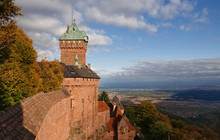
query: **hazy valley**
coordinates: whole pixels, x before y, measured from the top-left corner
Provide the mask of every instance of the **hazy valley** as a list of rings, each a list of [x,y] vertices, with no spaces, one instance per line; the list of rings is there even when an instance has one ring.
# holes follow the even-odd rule
[[[213,88],[181,88],[159,89],[102,89],[108,92],[110,97],[117,95],[120,99],[123,105],[126,106],[126,105],[135,106],[141,102],[145,100],[150,101],[155,104],[158,109],[162,112],[167,115],[171,118],[184,118],[188,123],[192,123],[201,126],[207,126],[211,128],[217,132],[220,133],[218,129],[220,126],[220,88]]]

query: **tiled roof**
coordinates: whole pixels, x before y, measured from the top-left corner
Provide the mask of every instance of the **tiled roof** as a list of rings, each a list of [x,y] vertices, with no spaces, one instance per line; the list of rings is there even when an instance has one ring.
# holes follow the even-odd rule
[[[102,112],[108,110],[110,110],[109,106],[103,101],[98,101],[98,112]]]
[[[124,116],[123,115],[119,108],[117,106],[116,112],[116,116],[112,118],[110,118],[110,119],[106,124],[108,132],[109,131],[117,131],[117,127],[118,123],[122,120],[120,119],[126,119],[126,121],[128,124],[128,129],[131,131],[135,130],[135,129],[131,124],[128,119]]]
[[[117,129],[117,123],[113,121],[115,121],[115,118],[110,118],[108,122],[106,124],[108,132],[109,131],[113,131]]]
[[[70,65],[65,65],[65,64],[61,62],[60,64],[64,67],[64,78],[87,78],[100,79],[100,77],[93,71],[89,68],[88,67],[84,67],[78,68],[78,66]]]
[[[128,120],[129,130],[134,130],[135,132],[135,129]]]
[[[55,91],[48,93],[40,93],[26,99],[24,101],[9,108],[4,109],[6,110],[0,112],[0,139],[17,139],[15,140],[24,139],[35,139],[35,135],[36,136],[47,113],[53,105],[65,98],[69,97],[70,95],[64,90],[57,90],[59,91]]]
[[[117,125],[121,118],[122,118],[122,114],[119,108],[117,106],[116,109],[116,114],[115,112],[116,116],[112,118],[110,118],[110,119],[106,124],[108,131],[116,131],[117,129]]]
[[[124,116],[123,115],[120,109],[117,107],[116,116],[116,117],[120,116]]]

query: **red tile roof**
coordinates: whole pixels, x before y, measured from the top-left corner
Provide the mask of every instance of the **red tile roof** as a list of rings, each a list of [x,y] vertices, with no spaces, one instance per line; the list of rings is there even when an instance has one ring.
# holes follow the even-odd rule
[[[103,101],[98,101],[98,112],[103,112],[107,110],[110,110],[109,106]]]
[[[106,123],[107,129],[108,131],[112,131],[116,130],[116,126],[117,128],[116,123],[114,123],[115,119],[116,118],[110,118],[108,122]]]
[[[122,116],[123,116],[123,115],[120,109],[119,108],[118,106],[117,108],[116,117],[120,116],[118,115]]]
[[[117,107],[116,116],[112,118],[110,118],[110,119],[106,124],[108,132],[109,131],[114,131],[115,130],[116,132],[117,128],[117,125],[122,118],[123,115],[120,109]],[[127,119],[128,127],[128,129],[131,131],[135,130],[135,129]]]
[[[132,130],[136,131],[135,130],[135,128],[130,124],[132,123],[128,122],[130,132]]]

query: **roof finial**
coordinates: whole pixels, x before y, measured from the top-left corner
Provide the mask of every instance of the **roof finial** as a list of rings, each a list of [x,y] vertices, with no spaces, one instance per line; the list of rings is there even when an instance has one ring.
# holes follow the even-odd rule
[[[71,20],[72,24],[76,22],[75,21],[77,20],[73,19],[73,3],[72,6],[72,15]]]
[[[72,11],[71,18],[71,22],[73,22],[73,3],[72,5]]]

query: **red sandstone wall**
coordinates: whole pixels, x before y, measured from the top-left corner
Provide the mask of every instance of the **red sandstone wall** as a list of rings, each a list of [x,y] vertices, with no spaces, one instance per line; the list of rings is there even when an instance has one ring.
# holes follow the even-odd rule
[[[59,102],[50,109],[45,118],[42,125],[40,130],[36,138],[41,140],[48,139],[66,139],[70,136],[71,137],[76,136],[80,139],[83,137],[87,138],[89,136],[97,129],[100,127],[98,117],[98,89],[99,81],[98,79],[76,78],[65,78],[63,84],[64,87],[71,93],[70,97]],[[103,113],[104,123],[110,115],[109,110]],[[73,130],[76,128],[80,130],[77,131]],[[72,129],[69,127],[75,127]]]
[[[98,115],[98,126],[100,126],[104,125],[109,121],[110,117],[110,110],[105,110],[107,111],[99,112]]]
[[[128,140],[128,123],[122,118],[120,122],[118,124],[118,139],[123,140]]]
[[[121,140],[133,140],[135,136],[135,130],[130,130],[129,128],[129,124],[128,124],[129,122],[127,118],[125,117],[123,117],[118,124],[118,139]]]
[[[69,117],[70,103],[70,99],[68,98],[66,99],[64,99],[56,104],[48,111],[46,116],[44,119],[40,129],[36,137],[36,139],[41,140],[55,140],[55,139],[59,140],[63,139],[67,139],[69,135],[69,128],[70,130],[69,121]]]
[[[117,140],[116,136],[114,136],[114,131],[109,131],[105,134],[104,139],[107,140]]]
[[[79,64],[84,65],[86,64],[86,56],[87,46],[86,42],[78,40],[76,41],[70,40],[72,41],[62,41],[61,39],[60,43],[61,55],[61,62],[65,63],[67,65],[75,65],[75,60],[76,54],[78,55],[79,63]]]
[[[63,84],[66,89],[71,92],[71,98],[73,99],[72,104],[73,112],[75,113],[71,114],[75,117],[70,121],[74,122],[77,121],[81,121],[82,123],[82,133],[85,133],[86,137],[90,136],[99,126],[98,125],[97,115],[98,111],[97,106],[98,108],[98,88],[99,80],[97,79],[77,78],[65,78]]]

